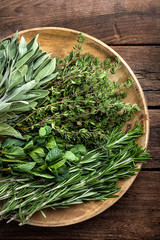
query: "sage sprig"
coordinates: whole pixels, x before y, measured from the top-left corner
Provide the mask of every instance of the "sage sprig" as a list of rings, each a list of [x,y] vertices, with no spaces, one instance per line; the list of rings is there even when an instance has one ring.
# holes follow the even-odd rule
[[[10,125],[13,125],[13,122],[19,118],[21,113],[29,111],[33,109],[42,103],[49,92],[42,88],[46,88],[44,84],[56,77],[57,73],[52,73],[55,71],[56,63],[56,59],[51,59],[49,54],[41,50],[37,41],[38,35],[34,38],[27,44],[27,43],[23,36],[21,38],[19,43],[17,39],[18,37],[18,31],[13,38],[8,38],[3,40],[0,44],[0,135],[8,135],[19,136],[18,132]]]

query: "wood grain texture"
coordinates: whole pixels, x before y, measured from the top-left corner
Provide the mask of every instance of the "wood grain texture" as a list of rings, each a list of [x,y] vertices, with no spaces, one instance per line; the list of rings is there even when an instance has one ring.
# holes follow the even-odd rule
[[[158,106],[160,107],[160,57],[159,59],[160,51],[160,46],[113,46],[111,47],[120,54],[129,65],[132,69],[134,72],[144,91],[145,96],[147,101],[147,104],[149,107]]]
[[[66,227],[52,228],[43,228],[31,226],[25,226],[19,227],[16,222],[12,222],[7,225],[4,220],[1,224],[0,239],[7,240],[25,240],[32,239],[43,240],[43,239],[47,240],[51,239],[59,240],[63,239],[68,240],[125,240],[159,240],[160,235],[159,234],[160,202],[159,194],[160,188],[159,182],[160,180],[160,173],[156,171],[154,172],[140,172],[136,180],[131,187],[123,197],[113,206],[104,212],[94,218],[79,224],[74,225]]]
[[[36,1],[28,0],[1,0],[0,9],[0,28],[1,38],[11,34],[17,30],[21,30],[29,28],[50,26],[53,27],[63,27],[75,29],[92,35],[108,44],[118,44],[122,45],[127,44],[160,44],[160,35],[158,33],[160,25],[160,9],[159,0],[141,0],[137,1],[133,0],[128,1],[124,0],[115,0],[111,1],[107,0],[102,0],[98,1],[94,0],[91,1],[87,0],[77,1],[67,0],[69,1],[61,0],[57,1],[53,0],[34,0]]]
[[[82,223],[71,226],[59,228],[44,228],[29,226],[18,227],[16,222],[10,223],[8,226],[5,222],[1,222],[0,239],[8,240],[33,239],[54,239],[59,240],[63,239],[82,240],[160,240],[160,217],[159,213],[160,209],[159,183],[160,169],[160,109],[159,105],[160,63],[159,51],[160,45],[160,0],[135,0],[115,0],[111,1],[107,0],[92,1],[86,0],[72,0],[45,0],[25,1],[19,0],[0,0],[0,37],[4,37],[15,32],[15,31],[34,27],[51,26],[66,27],[76,29],[94,36],[112,46],[129,64],[136,75],[142,86],[150,108],[149,112],[151,123],[149,149],[153,158],[148,163],[143,165],[143,171],[141,171],[136,180],[124,196],[113,206],[104,212],[94,218]]]

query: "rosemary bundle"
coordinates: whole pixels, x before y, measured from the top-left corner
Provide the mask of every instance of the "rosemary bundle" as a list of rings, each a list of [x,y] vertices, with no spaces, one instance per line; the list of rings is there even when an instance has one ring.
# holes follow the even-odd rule
[[[127,178],[135,174],[139,169],[136,168],[136,162],[143,162],[149,158],[148,152],[146,152],[136,143],[135,138],[140,136],[143,134],[141,126],[136,126],[126,134],[118,129],[115,129],[109,137],[107,142],[99,148],[86,152],[85,147],[81,146],[81,150],[76,146],[71,149],[70,154],[68,150],[65,154],[56,158],[54,153],[52,157],[51,170],[48,164],[48,167],[53,174],[53,179],[34,179],[29,170],[27,175],[27,168],[24,175],[18,174],[18,169],[16,176],[10,175],[0,181],[0,198],[3,202],[0,213],[1,219],[9,219],[9,222],[18,218],[21,220],[21,225],[26,223],[36,211],[50,207],[53,209],[66,207],[70,205],[83,203],[84,201],[97,200],[105,200],[111,197],[116,197],[115,193],[120,189],[117,185],[117,180]],[[45,158],[47,163],[48,154]],[[41,168],[42,177],[44,176]]]

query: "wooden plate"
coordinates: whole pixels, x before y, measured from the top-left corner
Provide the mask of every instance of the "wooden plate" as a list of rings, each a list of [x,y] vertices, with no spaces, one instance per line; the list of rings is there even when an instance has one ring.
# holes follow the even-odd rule
[[[133,126],[136,121],[139,123],[144,125],[144,130],[145,134],[138,139],[138,143],[143,146],[143,149],[147,147],[149,135],[149,119],[147,107],[142,89],[137,79],[134,74],[130,68],[122,58],[110,47],[95,38],[85,34],[86,40],[83,45],[84,49],[84,52],[92,53],[93,55],[99,57],[102,61],[107,57],[111,58],[115,58],[117,56],[120,58],[122,67],[118,71],[115,75],[111,75],[111,79],[121,82],[126,80],[130,76],[134,79],[134,83],[132,87],[128,90],[128,95],[125,101],[131,103],[137,103],[142,110],[139,112],[137,112],[134,118],[131,123]],[[59,209],[55,211],[50,209],[47,209],[44,211],[47,217],[46,220],[39,212],[35,213],[31,220],[28,224],[39,226],[52,227],[69,225],[81,222],[88,219],[93,217],[102,212],[111,206],[122,197],[122,196],[128,189],[136,178],[136,175],[131,178],[119,181],[118,183],[121,189],[118,193],[120,197],[98,202],[100,201],[93,201],[79,205],[72,206],[67,209]],[[40,28],[30,29],[19,32],[19,39],[22,35],[29,41],[37,34],[39,34],[38,42],[40,43],[40,47],[44,50],[52,54],[52,57],[60,57],[62,58],[70,52],[73,48],[76,43],[78,36],[79,32],[72,30],[63,28],[52,27]],[[141,167],[141,163],[137,166]],[[124,127],[127,128],[127,125]]]

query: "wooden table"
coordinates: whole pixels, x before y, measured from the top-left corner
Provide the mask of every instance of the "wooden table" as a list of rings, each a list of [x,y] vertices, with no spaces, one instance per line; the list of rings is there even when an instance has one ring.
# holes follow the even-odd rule
[[[16,221],[7,225],[4,221],[0,223],[0,239],[4,240],[15,239],[35,239],[47,239],[95,240],[120,240],[125,239],[137,240],[141,239],[146,240],[160,240],[160,197],[159,193],[160,189],[160,124],[160,27],[160,0],[120,0],[98,0],[80,0],[69,1],[61,0],[0,0],[0,37],[2,38],[13,33],[17,30],[21,30],[35,27],[56,26],[70,28],[87,33],[101,40],[109,45],[121,55],[127,62],[135,73],[143,88],[148,105],[150,117],[150,134],[149,149],[153,159],[144,164],[141,171],[133,184],[127,192],[117,203],[107,210],[94,218],[82,223],[66,227],[52,228],[45,228],[30,226],[19,227]]]

